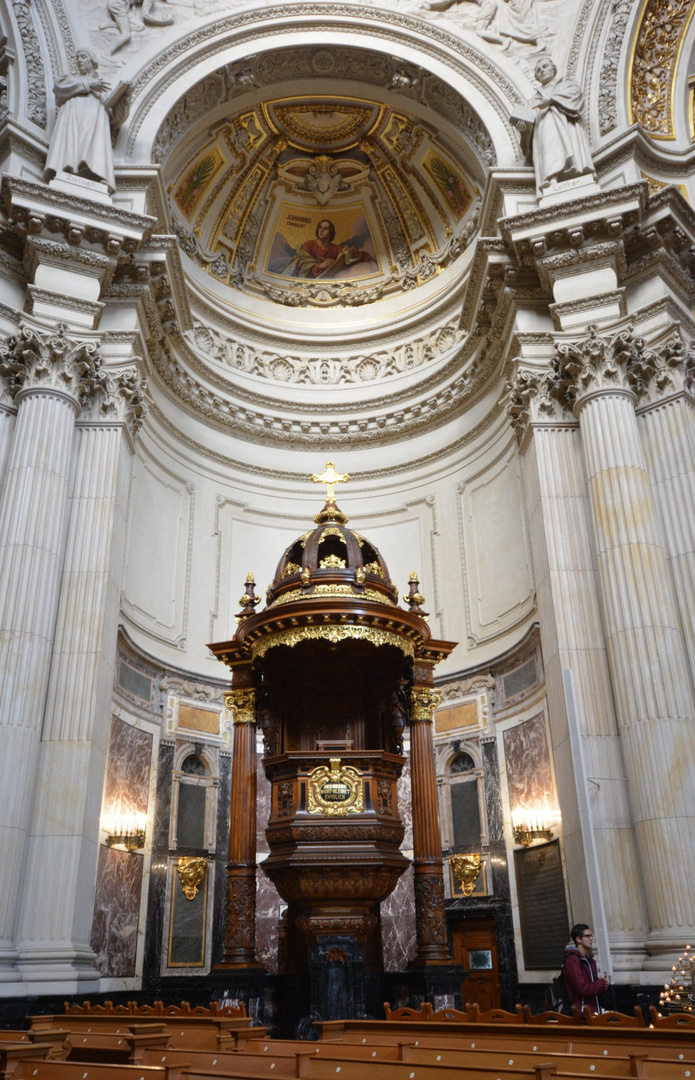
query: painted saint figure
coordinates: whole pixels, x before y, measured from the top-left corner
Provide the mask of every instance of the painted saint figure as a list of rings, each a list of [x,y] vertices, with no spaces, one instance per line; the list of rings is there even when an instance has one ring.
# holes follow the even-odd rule
[[[297,250],[287,267],[287,272],[296,277],[316,278],[323,277],[333,277],[339,270],[359,262],[375,261],[369,253],[348,244],[334,244],[336,228],[330,219],[322,219],[316,227],[316,238],[305,241]]]
[[[536,175],[537,190],[540,195],[550,184],[588,174],[596,178],[588,138],[581,116],[583,97],[579,84],[571,80],[557,77],[557,68],[550,57],[542,57],[535,67],[535,77],[542,87],[528,103],[535,112],[535,119],[532,138],[532,154]]]
[[[58,111],[46,161],[45,176],[49,180],[62,170],[91,180],[106,182],[111,193],[115,191],[109,111],[104,103],[104,96],[109,90],[109,84],[99,77],[97,58],[91,50],[80,48],[76,55],[78,74],[61,75],[56,81],[54,89]],[[128,110],[128,94],[124,93],[114,111]],[[114,119],[124,120],[124,115]]]

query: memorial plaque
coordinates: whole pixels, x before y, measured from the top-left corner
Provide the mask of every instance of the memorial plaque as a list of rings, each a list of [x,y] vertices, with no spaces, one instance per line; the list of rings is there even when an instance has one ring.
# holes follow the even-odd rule
[[[514,851],[524,961],[527,969],[559,969],[564,959],[564,950],[569,938],[569,923],[561,861],[559,842],[555,840],[540,846]]]

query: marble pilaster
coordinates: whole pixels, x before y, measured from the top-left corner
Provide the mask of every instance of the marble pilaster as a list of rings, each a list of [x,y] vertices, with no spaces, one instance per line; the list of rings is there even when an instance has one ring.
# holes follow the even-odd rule
[[[75,421],[90,380],[99,366],[95,344],[74,340],[60,326],[53,332],[24,323],[18,335],[11,339],[0,363],[0,372],[17,407],[16,425],[0,507],[0,559],[4,568],[0,584],[0,630],[4,645],[0,659],[0,838],[4,871],[0,879],[0,981],[16,980],[14,939],[21,872],[35,789],[38,748],[47,690],[66,534],[65,523],[75,436]]]
[[[522,445],[525,493],[531,533],[548,699],[549,724],[558,793],[572,919],[600,923],[592,906],[598,900],[589,884],[597,869],[588,865],[587,846],[583,837],[562,672],[568,668],[574,672],[584,750],[591,779],[592,817],[600,880],[617,975],[641,967],[646,917],[618,729],[612,701],[610,674],[601,620],[595,567],[592,553],[586,483],[579,432],[552,394],[552,377],[520,369],[509,389],[508,412]]]
[[[654,358],[626,329],[601,336],[593,327],[584,339],[559,345],[555,364],[556,386],[564,404],[579,416],[586,473],[592,502],[592,517],[614,698],[650,926],[647,945],[652,957],[643,966],[660,970],[695,927],[695,905],[691,888],[695,866],[695,778],[691,764],[695,758],[695,707],[676,601],[635,411],[636,402],[654,373]]]
[[[92,381],[89,407],[77,429],[75,474],[43,730],[39,749],[36,799],[27,844],[17,948],[24,981],[61,983],[68,992],[76,983],[97,978],[90,945],[99,821],[114,672],[133,431],[140,422],[143,406],[136,369],[132,367],[115,373],[100,369]],[[50,894],[41,887],[48,868],[55,888]]]

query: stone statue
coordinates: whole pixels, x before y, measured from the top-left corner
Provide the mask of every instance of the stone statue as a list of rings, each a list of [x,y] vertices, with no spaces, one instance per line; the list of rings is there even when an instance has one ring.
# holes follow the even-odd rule
[[[58,111],[46,161],[44,177],[51,180],[60,170],[96,181],[104,181],[112,194],[115,190],[111,137],[111,122],[123,123],[129,107],[129,84],[122,84],[108,99],[104,99],[110,88],[98,75],[98,62],[91,50],[80,48],[76,55],[78,74],[61,75],[55,83],[54,90]]]
[[[551,184],[589,174],[595,180],[595,171],[588,139],[581,116],[583,97],[580,87],[576,82],[565,78],[557,78],[557,68],[550,57],[542,57],[536,65],[535,76],[542,89],[528,102],[535,116],[531,145],[538,195],[542,194]]]

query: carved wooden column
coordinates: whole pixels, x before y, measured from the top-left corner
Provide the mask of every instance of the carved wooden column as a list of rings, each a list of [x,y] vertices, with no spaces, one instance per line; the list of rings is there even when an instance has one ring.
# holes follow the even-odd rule
[[[665,555],[660,520],[647,469],[635,407],[659,373],[657,358],[625,329],[601,335],[591,326],[586,337],[558,345],[556,361],[556,389],[564,404],[579,416],[585,465],[592,503],[594,535],[615,704],[651,929],[646,943],[651,956],[644,966],[662,969],[695,926],[695,906],[692,884],[695,874],[695,783],[692,766],[695,755],[695,704],[671,573]]]
[[[432,669],[430,665],[416,665],[410,703],[412,812],[413,816],[413,859],[417,938],[418,950],[415,963],[420,964],[451,962],[447,944],[441,841],[439,820],[432,725],[434,711],[441,701],[441,695],[432,688]]]
[[[229,854],[227,869],[225,945],[221,967],[246,967],[257,966],[255,953],[256,863],[256,696],[250,663],[233,667],[233,689],[225,698],[227,707],[233,710],[233,746],[231,791]]]

